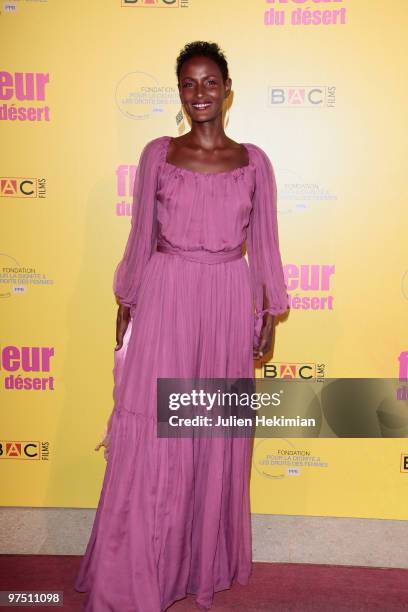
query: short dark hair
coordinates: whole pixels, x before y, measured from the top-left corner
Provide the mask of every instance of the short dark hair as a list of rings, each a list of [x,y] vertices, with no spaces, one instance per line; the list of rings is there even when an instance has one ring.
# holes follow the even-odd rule
[[[225,55],[217,43],[202,41],[195,41],[186,44],[180,52],[176,61],[176,70],[177,80],[179,81],[181,69],[182,65],[188,60],[197,56],[204,56],[209,58],[216,62],[221,72],[224,83],[229,77],[228,64]]]

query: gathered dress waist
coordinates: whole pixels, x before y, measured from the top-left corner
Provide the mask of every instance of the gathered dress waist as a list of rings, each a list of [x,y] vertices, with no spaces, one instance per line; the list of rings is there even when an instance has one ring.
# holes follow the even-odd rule
[[[157,251],[159,252],[178,255],[187,260],[199,263],[213,264],[229,262],[243,257],[242,250],[242,245],[239,246],[227,251],[214,251],[216,252],[205,250],[187,250],[164,243],[157,243]]]

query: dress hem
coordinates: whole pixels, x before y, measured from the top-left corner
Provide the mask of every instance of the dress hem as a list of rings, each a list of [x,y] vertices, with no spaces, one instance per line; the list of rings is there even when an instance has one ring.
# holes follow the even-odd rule
[[[214,594],[222,591],[231,589],[235,583],[239,584],[242,586],[247,586],[250,578],[251,573],[247,578],[242,580],[237,578],[230,581],[228,585],[225,585],[214,588]],[[189,590],[183,594],[175,597],[162,608],[159,612],[165,612],[175,603],[184,599],[189,595],[197,596],[197,593]],[[213,604],[210,604],[210,606],[205,606],[201,604],[195,599],[196,604],[200,610],[210,610]]]
[[[160,612],[166,612],[173,604],[186,598],[190,595],[197,596],[197,593],[189,590],[177,596],[171,600],[162,607],[161,606]],[[247,578],[242,580],[237,578],[230,581],[229,584],[220,586],[214,589],[214,593],[215,593],[230,589],[236,583],[242,586],[246,586],[248,584],[250,577],[251,573]],[[90,588],[74,586],[74,590],[79,593],[88,593],[90,590]],[[212,604],[208,607],[201,604],[195,598],[195,603],[200,610],[211,610]]]

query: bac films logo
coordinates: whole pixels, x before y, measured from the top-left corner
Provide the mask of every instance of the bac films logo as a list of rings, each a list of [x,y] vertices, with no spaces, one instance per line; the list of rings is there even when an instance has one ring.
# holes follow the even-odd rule
[[[274,108],[330,108],[335,106],[336,102],[336,86],[317,85],[309,86],[294,86],[276,85],[269,87],[268,98],[269,105]]]
[[[0,177],[0,197],[15,198],[43,198],[46,196],[45,187],[45,178],[23,177]]]
[[[293,379],[314,380],[317,382],[323,382],[325,375],[325,364],[321,363],[305,363],[272,362],[264,365],[264,378],[283,379]]]
[[[0,459],[31,460],[49,460],[49,442],[43,441],[43,442],[31,440],[0,440]]]

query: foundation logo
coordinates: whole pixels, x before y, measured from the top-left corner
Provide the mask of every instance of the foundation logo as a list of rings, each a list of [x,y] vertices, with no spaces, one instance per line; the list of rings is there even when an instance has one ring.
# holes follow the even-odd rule
[[[315,456],[309,448],[301,440],[297,440],[296,445],[290,440],[286,439],[280,439],[266,438],[260,440],[254,444],[253,457],[253,466],[257,473],[264,478],[274,481],[280,481],[292,476],[300,476],[309,472],[313,469],[318,469],[327,468],[329,464],[319,456]]]
[[[288,291],[290,308],[292,309],[311,310],[333,310],[334,297],[331,292],[331,288],[332,278],[335,273],[335,266],[331,264],[287,264],[283,266],[284,272],[284,276]],[[318,293],[322,295],[315,295]]]
[[[3,387],[7,390],[13,390],[18,391],[22,390],[33,391],[54,391],[54,378],[51,374],[52,364],[55,352],[53,347],[37,347],[8,345],[1,348],[1,371],[4,375]]]
[[[44,178],[24,177],[0,177],[0,197],[13,198],[22,198],[26,199],[35,198],[46,198],[46,182]]]
[[[34,5],[35,3],[39,4],[40,3],[45,3],[49,1],[47,0],[16,0],[18,1],[10,2],[5,2],[3,5],[3,12],[6,13],[16,13],[17,11],[17,3],[22,5],[22,2],[30,3],[30,5]]]
[[[117,199],[115,208],[117,216],[132,216],[133,191],[136,173],[137,169],[137,165],[127,165],[121,164],[116,169],[116,187]]]
[[[336,102],[336,87],[332,86],[317,85],[305,86],[297,86],[293,85],[289,86],[284,85],[280,86],[269,86],[268,97],[268,102],[271,107],[278,108],[313,108],[334,107]]]
[[[121,7],[147,8],[188,8],[188,0],[121,0]]]
[[[39,122],[46,121],[50,121],[50,109],[46,102],[46,96],[50,78],[48,73],[26,72],[28,73],[16,72],[0,71],[0,121]]]
[[[121,77],[116,87],[115,96],[116,104],[121,113],[130,119],[137,120],[146,120],[155,115],[163,115],[167,112],[174,113],[174,109],[180,107],[180,101],[178,91],[175,86],[167,86],[161,85],[153,75],[144,72],[136,71],[125,75]]]
[[[30,286],[45,286],[54,284],[54,280],[47,277],[46,274],[39,272],[36,268],[20,264],[15,258],[5,253],[0,253],[0,298],[8,298],[14,295],[26,293]]]
[[[343,0],[266,0],[267,4],[271,4],[275,6],[264,11],[263,18],[264,26],[318,26],[322,27],[327,26],[341,26],[347,24],[347,8],[338,4],[343,4]],[[316,7],[316,4],[320,4],[322,1],[326,3],[323,9],[321,6]],[[307,1],[307,6],[303,7],[297,6],[300,4],[305,4]],[[282,10],[287,7],[289,11]],[[335,6],[332,9],[330,3]]]
[[[283,379],[293,379],[314,380],[317,382],[323,382],[325,375],[325,364],[321,363],[306,362],[302,363],[290,362],[271,362],[264,365],[263,371],[264,375],[264,378]]]
[[[29,460],[34,461],[49,460],[49,441],[19,440],[0,440],[0,459]]]
[[[278,210],[279,214],[289,214],[299,212],[301,213],[308,210],[314,210],[319,206],[319,212],[328,209],[325,205],[326,202],[334,202],[338,200],[337,195],[333,193],[326,187],[317,181],[309,180],[298,173],[288,169],[280,169],[278,183],[279,194],[278,201]]]

